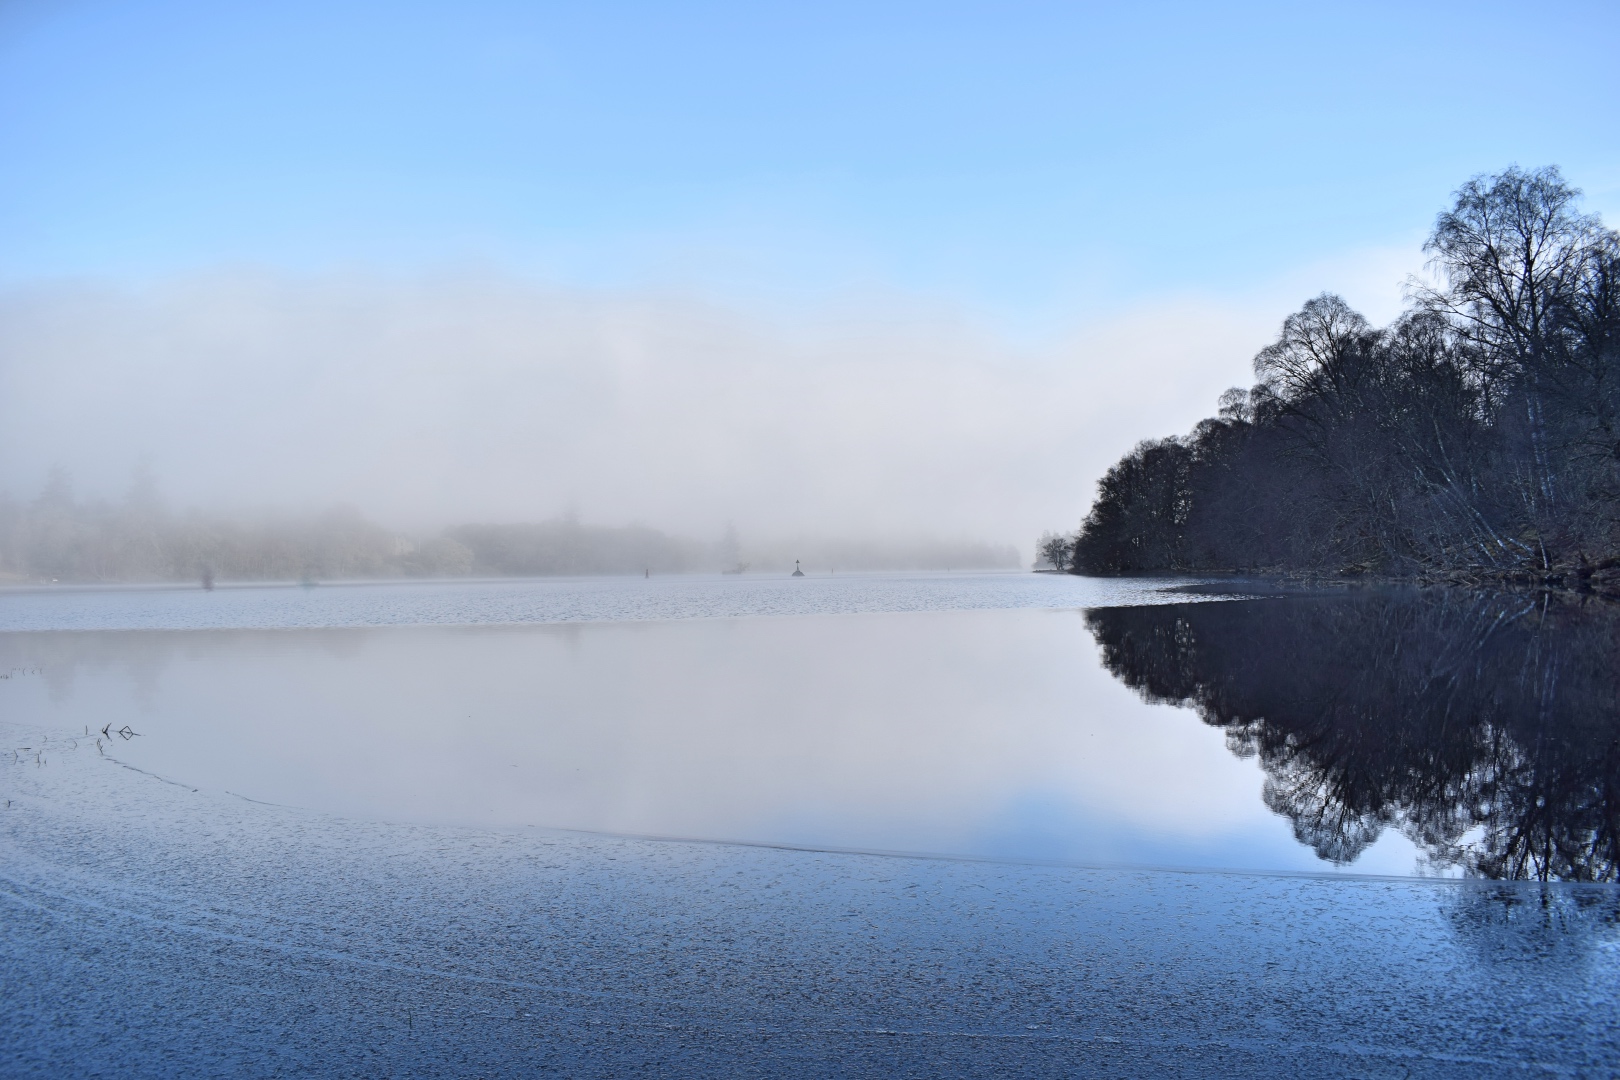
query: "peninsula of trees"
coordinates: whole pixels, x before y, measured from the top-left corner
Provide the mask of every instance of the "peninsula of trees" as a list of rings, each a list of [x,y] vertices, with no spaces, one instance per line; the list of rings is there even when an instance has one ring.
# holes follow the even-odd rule
[[[1408,309],[1390,326],[1377,329],[1336,295],[1322,294],[1285,319],[1279,338],[1255,356],[1256,385],[1223,394],[1217,415],[1184,436],[1142,442],[1107,472],[1088,515],[1075,536],[1044,538],[1042,555],[1059,567],[1092,574],[1180,571],[1230,571],[1407,576],[1465,581],[1512,580],[1571,584],[1620,578],[1620,235],[1578,209],[1579,194],[1554,168],[1514,169],[1465,183],[1426,241],[1436,284],[1410,283]]]

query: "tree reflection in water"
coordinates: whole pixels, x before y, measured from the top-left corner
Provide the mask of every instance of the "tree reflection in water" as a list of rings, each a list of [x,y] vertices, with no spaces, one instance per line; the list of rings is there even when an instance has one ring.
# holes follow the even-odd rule
[[[1615,881],[1620,872],[1620,607],[1591,599],[1410,589],[1089,611],[1087,617],[1109,670],[1149,701],[1191,706],[1208,723],[1225,729],[1230,750],[1241,756],[1257,755],[1265,773],[1265,804],[1292,821],[1297,838],[1334,864],[1350,864],[1388,827],[1399,828],[1416,843],[1431,868],[1496,879]]]

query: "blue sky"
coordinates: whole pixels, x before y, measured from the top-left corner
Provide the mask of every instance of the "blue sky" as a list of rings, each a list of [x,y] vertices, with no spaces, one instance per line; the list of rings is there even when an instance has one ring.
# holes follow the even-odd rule
[[[1601,210],[1619,196],[1620,6],[1609,4],[1472,5],[684,4],[62,2],[11,6],[0,26],[0,275],[10,281],[66,276],[142,277],[209,265],[432,267],[484,261],[556,281],[586,284],[640,282],[809,296],[850,287],[889,287],[951,297],[1010,313],[1093,308],[1170,290],[1220,288],[1367,246],[1411,244],[1463,178],[1511,163],[1558,163]]]
[[[0,0],[0,491],[33,492],[53,464],[70,468],[84,491],[117,494],[142,462],[181,504],[304,507],[342,501],[400,523],[580,514],[717,536],[732,521],[745,533],[932,534],[1031,545],[1038,531],[1078,523],[1097,477],[1139,438],[1184,432],[1236,383],[1289,310],[1324,288],[1340,291],[1377,321],[1392,317],[1433,217],[1471,174],[1556,162],[1611,222],[1620,220],[1620,4],[1284,5],[442,3]]]

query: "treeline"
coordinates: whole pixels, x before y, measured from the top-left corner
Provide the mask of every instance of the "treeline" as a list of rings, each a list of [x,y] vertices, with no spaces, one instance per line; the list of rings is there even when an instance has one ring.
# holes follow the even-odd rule
[[[253,520],[169,513],[153,502],[133,499],[117,503],[77,502],[62,497],[60,484],[32,503],[0,500],[0,578],[15,584],[45,582],[280,581],[473,576],[536,576],[688,571],[719,568],[714,546],[681,539],[644,527],[602,528],[565,520],[534,524],[458,526],[433,535],[407,535],[387,529],[346,508],[314,515]]]
[[[77,500],[65,472],[56,471],[39,497],[28,502],[0,496],[0,580],[14,584],[49,582],[152,582],[209,579],[258,581],[454,575],[472,571],[473,552],[449,537],[410,538],[390,531],[345,508],[311,516],[250,519],[169,512],[149,484],[139,483],[123,501]]]
[[[1256,385],[1223,394],[1218,413],[1185,436],[1143,442],[1109,470],[1077,535],[1042,538],[1043,557],[1079,573],[1230,570],[1440,576],[1463,580],[1531,579],[1571,583],[1620,577],[1620,236],[1578,209],[1578,194],[1554,169],[1510,170],[1464,184],[1426,242],[1439,285],[1411,285],[1408,310],[1389,327],[1376,328],[1335,295],[1320,295],[1285,320],[1279,338],[1255,356]]]
[[[544,576],[631,573],[672,573],[718,569],[716,546],[672,537],[642,525],[616,528],[583,525],[570,519],[534,524],[465,525],[448,530],[444,538],[467,552],[470,573],[482,575]]]
[[[583,575],[733,571],[790,572],[801,555],[807,571],[1018,567],[1016,550],[983,544],[930,542],[882,543],[805,538],[794,542],[765,542],[745,550],[732,530],[716,544],[675,537],[645,526],[603,527],[566,519],[526,524],[467,524],[420,536],[392,531],[347,508],[298,517],[235,518],[169,511],[149,482],[139,482],[124,500],[77,500],[67,474],[57,471],[38,498],[24,502],[0,495],[0,583],[342,580],[372,578]]]

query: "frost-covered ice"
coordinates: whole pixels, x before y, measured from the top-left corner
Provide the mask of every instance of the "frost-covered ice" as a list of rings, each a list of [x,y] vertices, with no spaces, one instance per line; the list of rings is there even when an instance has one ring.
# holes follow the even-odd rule
[[[9,1076],[890,1076],[1604,1076],[1620,1070],[1620,909],[1613,889],[1058,868],[366,823],[247,801],[164,781],[99,756],[92,740],[50,737],[13,722],[0,729],[22,752],[2,766],[9,805],[0,808],[0,1071]]]

